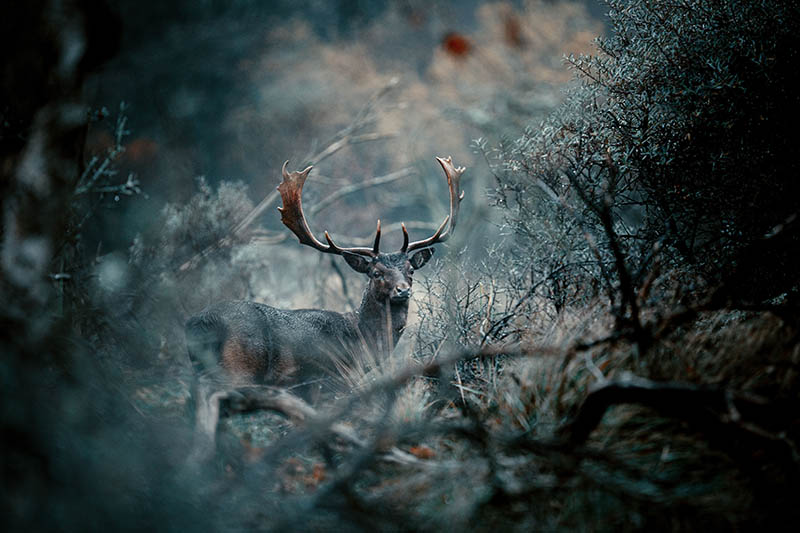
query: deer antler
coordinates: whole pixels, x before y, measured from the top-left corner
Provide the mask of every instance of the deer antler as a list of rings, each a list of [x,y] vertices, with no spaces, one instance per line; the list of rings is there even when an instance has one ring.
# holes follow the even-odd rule
[[[283,180],[277,188],[282,198],[283,207],[277,207],[281,214],[281,221],[286,226],[298,237],[300,243],[311,247],[321,252],[340,255],[344,252],[348,252],[370,257],[378,256],[381,230],[380,220],[378,220],[375,241],[372,249],[359,247],[341,248],[333,242],[327,231],[324,234],[327,245],[318,240],[312,233],[308,225],[303,212],[301,199],[303,186],[313,166],[309,166],[301,171],[287,172],[286,168],[289,162],[288,160],[283,164],[282,171]]]
[[[436,159],[442,167],[447,177],[450,195],[450,213],[444,220],[435,233],[430,237],[426,239],[413,242],[409,244],[409,236],[404,224],[402,227],[404,238],[404,242],[400,252],[406,253],[418,249],[428,247],[436,243],[443,242],[449,238],[456,225],[460,203],[464,197],[464,192],[460,190],[460,178],[466,168],[462,167],[454,167],[451,157],[443,158],[437,157]]]

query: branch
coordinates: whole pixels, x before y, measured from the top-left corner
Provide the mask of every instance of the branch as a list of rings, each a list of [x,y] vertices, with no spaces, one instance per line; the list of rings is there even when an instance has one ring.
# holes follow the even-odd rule
[[[329,195],[324,198],[308,210],[308,213],[312,215],[324,209],[346,195],[371,187],[392,182],[417,173],[413,168],[408,167],[382,176],[374,177],[360,182],[341,187]]]
[[[637,377],[601,383],[592,388],[574,419],[560,429],[559,433],[574,445],[583,444],[598,425],[609,408],[619,404],[639,404],[653,409],[664,415],[688,422],[704,433],[719,437],[724,446],[737,442],[731,436],[754,438],[757,444],[763,445],[765,440],[785,444],[794,462],[800,465],[800,454],[795,444],[782,431],[790,425],[787,413],[795,413],[797,406],[788,401],[783,405],[752,394],[714,386],[701,386],[685,383],[653,381]]]
[[[365,142],[388,139],[394,137],[394,134],[383,134],[374,132],[369,134],[355,135],[347,134],[343,137],[331,143],[324,149],[320,152],[307,158],[306,158],[310,165],[315,165],[334,154],[342,148],[346,146]]]
[[[373,94],[369,101],[348,126],[342,130],[330,141],[326,147],[316,154],[306,157],[305,161],[310,165],[315,165],[344,147],[349,145],[392,138],[393,134],[384,134],[373,132],[356,135],[357,131],[373,121],[373,110],[378,101],[400,82],[397,78],[392,78],[389,82]],[[277,190],[273,190],[262,199],[241,221],[231,228],[227,235],[204,249],[182,264],[177,270],[182,273],[197,267],[200,261],[218,250],[232,245],[236,237],[241,237],[247,228],[275,202],[279,195]],[[331,195],[337,199],[363,188],[396,180],[411,174],[413,170],[408,168],[363,182],[351,190]],[[323,206],[311,208],[308,213],[318,211],[333,202],[329,197],[327,203],[323,200]]]
[[[216,391],[208,384],[196,386],[193,395],[196,403],[195,420],[195,442],[194,449],[190,455],[190,463],[204,462],[212,458],[216,451],[216,435],[219,419],[239,413],[246,413],[256,411],[275,411],[288,417],[291,422],[298,426],[308,426],[315,430],[316,438],[321,438],[323,433],[331,433],[337,438],[360,449],[366,448],[367,444],[352,428],[342,423],[319,415],[315,409],[299,397],[280,387],[262,386],[248,386]],[[420,460],[408,453],[394,447],[380,454],[380,458],[388,462],[411,464],[421,464]]]

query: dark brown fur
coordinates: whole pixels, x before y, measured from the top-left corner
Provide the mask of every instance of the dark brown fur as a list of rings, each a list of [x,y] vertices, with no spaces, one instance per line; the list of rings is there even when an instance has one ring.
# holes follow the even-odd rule
[[[370,350],[380,356],[386,355],[398,341],[406,324],[413,270],[422,267],[433,254],[433,248],[424,248],[410,257],[405,253],[379,254],[373,259],[345,252],[344,258],[353,269],[369,276],[369,282],[358,310],[348,313],[311,309],[285,310],[250,301],[227,301],[212,305],[188,320],[186,326],[187,345],[191,359],[202,373],[221,368],[234,382],[245,383],[263,382],[275,384],[298,383],[316,376],[331,374],[342,364],[346,365],[363,350]]]

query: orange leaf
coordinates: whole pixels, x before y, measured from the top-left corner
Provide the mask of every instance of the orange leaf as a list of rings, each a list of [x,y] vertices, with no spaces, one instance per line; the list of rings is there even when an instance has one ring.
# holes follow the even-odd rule
[[[435,452],[429,447],[422,445],[418,446],[414,446],[410,448],[409,452],[413,455],[421,459],[430,459],[435,456]]]

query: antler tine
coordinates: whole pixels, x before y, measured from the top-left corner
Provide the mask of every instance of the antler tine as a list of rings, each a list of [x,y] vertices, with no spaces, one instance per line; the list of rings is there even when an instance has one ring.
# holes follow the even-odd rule
[[[408,244],[408,236],[404,226],[404,239],[403,252],[410,252],[417,249],[428,247],[436,243],[446,241],[450,236],[456,225],[460,203],[464,197],[464,192],[460,190],[460,180],[461,176],[466,169],[463,167],[454,167],[451,157],[444,158],[436,157],[437,160],[444,170],[448,182],[450,197],[450,213],[444,220],[435,233],[429,238]]]
[[[312,247],[320,252],[341,255],[343,251],[373,257],[377,254],[380,236],[380,221],[378,227],[375,243],[372,249],[359,247],[349,248],[343,248],[336,245],[326,231],[324,235],[328,245],[324,244],[315,237],[309,228],[302,209],[302,189],[307,178],[313,167],[309,165],[305,170],[288,173],[286,169],[289,162],[288,160],[283,164],[282,171],[283,180],[277,188],[281,196],[283,205],[277,209],[281,212],[281,222],[298,237],[300,243]]]
[[[400,251],[403,253],[406,253],[408,249],[409,241],[409,237],[407,229],[404,223],[401,223],[401,227],[403,232],[404,241]]]
[[[378,255],[379,251],[379,247],[381,234],[381,224],[380,219],[378,219],[377,224],[376,234],[373,246],[372,252],[374,255]]]

